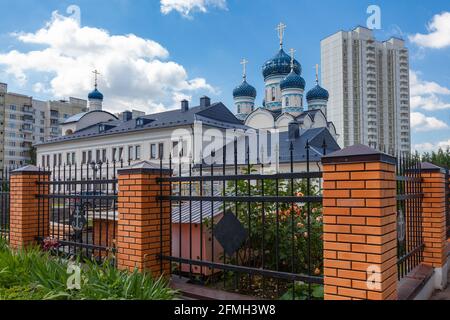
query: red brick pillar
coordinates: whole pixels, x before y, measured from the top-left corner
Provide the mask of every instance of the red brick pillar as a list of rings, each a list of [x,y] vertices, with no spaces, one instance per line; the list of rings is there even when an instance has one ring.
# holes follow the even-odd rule
[[[323,158],[324,198],[323,202],[324,226],[324,272],[325,300],[342,300],[361,299],[374,300],[397,299],[397,266],[396,191],[395,158],[362,145],[356,145],[334,153]]]
[[[48,194],[49,190],[49,185],[44,185],[38,186],[38,181],[49,181],[50,173],[41,171],[36,166],[27,166],[11,172],[10,183],[10,245],[14,250],[36,244],[38,236],[44,238],[49,237],[49,203],[48,199],[37,199],[39,193],[44,194]]]
[[[119,185],[118,205],[119,213],[117,245],[117,261],[119,269],[132,271],[136,268],[140,271],[150,272],[155,276],[166,275],[170,274],[170,262],[159,259],[160,255],[170,256],[170,232],[171,214],[169,201],[160,202],[157,198],[161,193],[161,185],[157,180],[161,177],[167,177],[171,175],[170,170],[162,169],[148,162],[142,162],[128,168],[120,170],[118,175]],[[162,196],[170,194],[170,184],[164,183],[162,187]]]
[[[441,288],[445,286],[447,277],[446,267],[444,271],[447,259],[446,245],[447,247],[446,228],[446,208],[445,191],[446,177],[445,170],[430,163],[422,163],[422,191],[424,195],[422,205],[422,214],[423,238],[425,246],[424,251],[424,263],[434,267],[436,276],[436,282],[437,288]]]

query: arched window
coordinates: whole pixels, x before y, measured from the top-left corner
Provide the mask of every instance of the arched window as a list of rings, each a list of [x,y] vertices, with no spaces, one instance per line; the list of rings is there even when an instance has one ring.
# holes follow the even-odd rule
[[[272,101],[275,101],[276,99],[276,94],[275,87],[272,87],[271,91],[272,89]]]
[[[240,114],[241,112],[241,105],[238,105],[237,108],[237,113]]]
[[[288,107],[289,107],[289,102],[290,104],[289,97],[286,97],[285,102],[285,106]]]

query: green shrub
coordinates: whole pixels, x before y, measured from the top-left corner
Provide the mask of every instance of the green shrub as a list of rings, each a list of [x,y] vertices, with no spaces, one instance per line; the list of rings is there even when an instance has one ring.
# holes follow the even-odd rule
[[[37,248],[31,248],[13,253],[4,242],[0,242],[0,300],[38,300],[42,299],[53,300],[155,300],[164,300],[173,299],[177,293],[168,287],[168,283],[163,278],[155,279],[147,273],[119,271],[108,262],[101,264],[85,261],[80,264],[82,281],[80,290],[67,290],[67,282],[70,276],[67,271],[70,261],[55,257],[41,251]]]

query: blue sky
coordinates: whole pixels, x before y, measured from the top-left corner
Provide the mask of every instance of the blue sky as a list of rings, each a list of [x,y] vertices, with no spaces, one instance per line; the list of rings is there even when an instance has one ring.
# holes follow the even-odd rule
[[[1,1],[9,8],[0,21],[0,81],[9,83],[9,90],[28,94],[40,98],[66,97],[70,95],[85,97],[92,86],[92,69],[97,68],[103,74],[99,86],[105,94],[107,107],[113,111],[134,107],[150,112],[176,107],[180,99],[186,97],[196,101],[200,95],[206,94],[233,108],[231,92],[241,81],[240,60],[244,57],[249,60],[248,79],[258,89],[260,105],[263,83],[261,65],[277,51],[278,43],[275,27],[281,21],[287,25],[285,47],[297,49],[297,58],[302,63],[308,88],[314,83],[314,65],[320,62],[320,40],[339,30],[349,30],[358,25],[366,25],[367,7],[372,4],[380,6],[382,15],[382,29],[376,31],[377,39],[384,40],[394,35],[405,38],[411,53],[411,69],[413,73],[413,143],[420,151],[450,144],[450,26],[450,2],[440,0],[418,1],[414,0],[380,1],[348,0],[344,1],[324,0],[309,1],[293,0],[96,0],[83,1],[33,0]],[[71,4],[81,8],[81,24],[77,26],[66,22],[67,17],[74,17],[67,9]],[[436,31],[428,25],[435,21]]]

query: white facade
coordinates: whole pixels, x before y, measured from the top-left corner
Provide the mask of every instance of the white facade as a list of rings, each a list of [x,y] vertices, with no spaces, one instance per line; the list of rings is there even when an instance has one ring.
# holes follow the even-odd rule
[[[256,110],[248,116],[245,122],[246,126],[259,130],[269,130],[276,129],[282,132],[288,131],[288,124],[294,121],[299,122],[300,129],[305,130],[319,128],[328,128],[333,137],[337,140],[338,136],[337,135],[336,129],[333,123],[327,122],[327,118],[323,112],[319,111],[314,114],[305,113],[302,117],[298,118],[290,113],[284,113],[275,118],[273,113],[263,108],[261,108]]]
[[[384,42],[375,41],[372,30],[360,27],[348,32],[341,31],[321,41],[322,81],[324,86],[330,94],[327,110],[327,119],[336,125],[339,141],[341,148],[360,143],[394,154],[401,152],[410,152],[411,148],[410,117],[409,57],[408,51],[403,40],[393,38]]]

